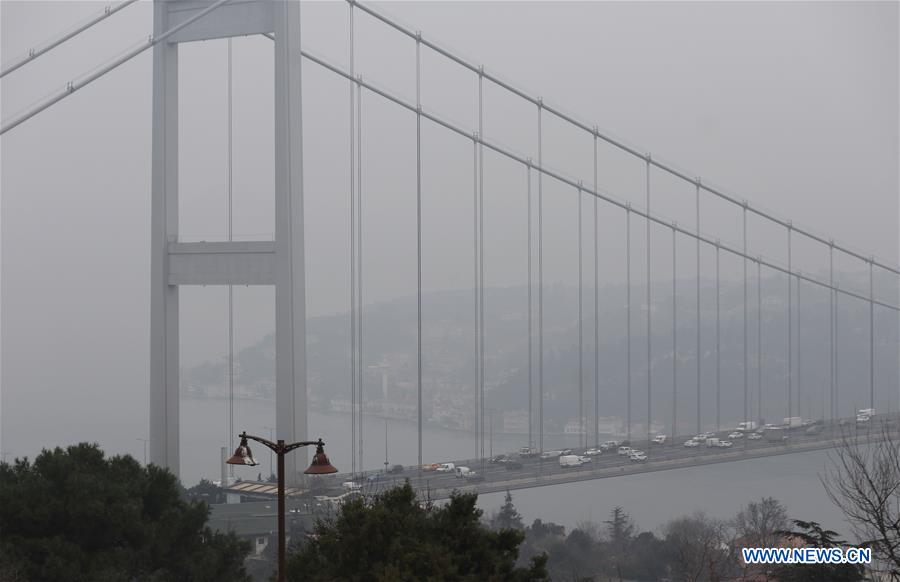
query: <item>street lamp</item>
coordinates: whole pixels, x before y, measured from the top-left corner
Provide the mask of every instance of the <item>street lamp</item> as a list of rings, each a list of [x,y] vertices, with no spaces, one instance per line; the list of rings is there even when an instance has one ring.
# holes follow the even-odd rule
[[[314,475],[337,473],[337,469],[331,465],[324,451],[324,443],[321,438],[316,441],[305,441],[286,444],[281,438],[275,442],[259,437],[247,434],[244,430],[240,435],[241,441],[234,454],[226,463],[232,465],[255,466],[259,464],[253,457],[247,441],[251,439],[261,443],[268,447],[277,457],[278,553],[278,582],[285,582],[285,575],[285,489],[284,460],[285,454],[298,448],[315,445],[316,451],[311,463],[304,473]]]

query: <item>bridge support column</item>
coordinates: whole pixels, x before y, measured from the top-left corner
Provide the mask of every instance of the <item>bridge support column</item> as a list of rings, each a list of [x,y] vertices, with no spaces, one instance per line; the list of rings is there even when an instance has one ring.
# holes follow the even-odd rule
[[[169,469],[177,476],[179,472],[179,302],[178,286],[168,284],[168,241],[178,234],[178,44],[163,42],[153,47],[152,146],[151,256],[151,295],[150,324],[151,333],[150,392],[150,462]],[[154,6],[154,34],[161,34],[170,27],[168,5],[164,2],[156,2]]]
[[[273,22],[275,35],[275,185],[276,235],[275,251],[276,311],[276,437],[288,443],[307,439],[306,337],[304,227],[302,166],[301,76],[300,37],[300,3],[292,0],[277,0]],[[289,486],[300,480],[296,467],[306,465],[307,454],[301,449],[286,457],[285,475]]]
[[[301,102],[300,3],[296,0],[247,0],[225,4],[153,47],[153,157],[151,219],[151,280],[150,461],[179,475],[179,327],[178,286],[184,284],[216,285],[235,284],[275,284],[276,324],[276,438],[289,442],[307,440],[306,335]],[[178,43],[269,33],[274,35],[275,210],[276,243],[257,241],[246,243],[178,243]],[[207,7],[209,3],[185,0],[154,0],[154,33],[160,35]],[[286,458],[286,481],[291,486],[299,481],[296,465],[306,466],[307,455],[299,450]]]

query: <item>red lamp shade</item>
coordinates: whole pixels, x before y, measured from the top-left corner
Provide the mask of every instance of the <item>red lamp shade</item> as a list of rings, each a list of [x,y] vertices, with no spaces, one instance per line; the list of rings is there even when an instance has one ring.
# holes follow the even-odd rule
[[[316,452],[308,469],[303,472],[307,474],[315,475],[320,474],[330,474],[338,472],[338,469],[331,465],[327,456],[324,452],[324,442],[320,439],[318,443]]]
[[[247,438],[242,436],[241,442],[235,451],[234,455],[225,462],[228,464],[234,465],[255,466],[259,464],[253,457],[248,445]]]

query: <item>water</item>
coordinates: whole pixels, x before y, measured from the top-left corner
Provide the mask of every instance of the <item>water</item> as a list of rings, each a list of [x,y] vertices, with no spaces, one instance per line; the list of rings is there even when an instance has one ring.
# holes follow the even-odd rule
[[[514,503],[528,525],[536,518],[559,523],[570,529],[583,521],[603,522],[615,506],[620,505],[634,518],[640,530],[658,531],[668,520],[700,510],[714,518],[731,519],[745,503],[765,497],[773,497],[784,503],[791,518],[817,521],[848,538],[853,537],[841,513],[829,500],[819,479],[829,464],[827,451],[811,452],[695,467],[560,485],[551,487],[520,490],[512,492]],[[481,495],[478,503],[488,515],[503,504],[504,493]]]

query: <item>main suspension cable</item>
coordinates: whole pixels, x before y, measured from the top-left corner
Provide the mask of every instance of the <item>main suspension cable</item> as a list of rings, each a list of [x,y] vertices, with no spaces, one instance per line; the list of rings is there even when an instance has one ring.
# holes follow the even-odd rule
[[[147,42],[128,51],[118,58],[81,78],[68,82],[60,92],[42,101],[33,107],[15,116],[9,122],[4,122],[0,128],[0,136],[38,114],[82,88],[110,72],[136,56],[164,41],[184,28],[197,21],[232,0],[217,0],[215,3],[168,30],[158,36],[149,35]]]
[[[4,67],[0,73],[0,78],[4,77],[8,74],[33,61],[60,45],[87,30],[102,21],[137,1],[138,0],[127,0],[115,5],[107,5],[102,12],[93,17],[82,25],[77,25],[71,30],[60,35],[56,38],[48,42],[43,47],[30,49],[27,55],[12,63]]]

